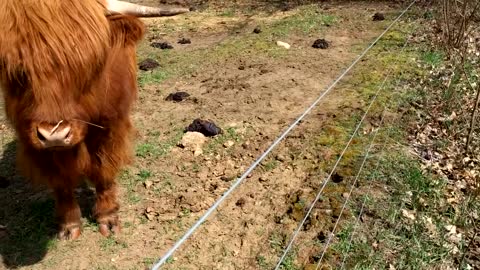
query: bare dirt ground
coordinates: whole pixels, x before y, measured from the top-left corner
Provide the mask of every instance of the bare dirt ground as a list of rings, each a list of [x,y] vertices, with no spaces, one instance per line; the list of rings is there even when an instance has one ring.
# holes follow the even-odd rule
[[[0,150],[2,154],[0,167],[0,269],[143,269],[150,266],[229,188],[232,183],[275,139],[374,38],[378,36],[402,6],[381,2],[362,2],[310,5],[291,4],[287,6],[234,4],[225,1],[214,5],[202,3],[198,12],[171,18],[145,19],[149,31],[138,52],[139,62],[147,58],[158,60],[161,66],[151,71],[139,71],[140,97],[133,115],[138,132],[135,164],[118,176],[121,184],[121,202],[122,234],[114,238],[102,238],[90,217],[90,208],[94,193],[86,187],[78,190],[78,197],[83,206],[84,230],[81,238],[73,243],[54,240],[53,202],[47,191],[32,187],[14,172],[14,134],[0,114]],[[219,209],[176,253],[165,269],[271,269],[303,215],[303,208],[313,197],[338,152],[333,146],[336,140],[344,140],[335,119],[340,115],[353,117],[364,108],[363,93],[352,84],[347,84],[330,93],[308,119],[304,121]],[[345,182],[327,187],[325,198],[304,230],[311,231],[299,242],[326,234],[334,222],[347,186]],[[212,119],[225,133],[208,141],[199,156],[177,146],[184,130],[195,118]],[[310,241],[288,260],[304,266],[314,262],[319,248]],[[192,95],[188,100],[178,103],[164,100],[170,92],[184,91]],[[315,49],[310,46],[319,37],[331,42],[329,49]],[[167,51],[151,47],[150,42],[169,42],[174,48]],[[378,11],[386,14],[386,21],[372,21],[372,15]],[[288,50],[274,44],[278,39],[293,46]],[[191,44],[177,44],[180,38],[190,38]],[[253,28],[261,27],[261,33],[255,34]],[[320,130],[327,131],[328,136],[321,135]],[[335,262],[335,253],[328,257]],[[136,1],[151,4],[156,1]],[[379,119],[369,119],[372,124]]]

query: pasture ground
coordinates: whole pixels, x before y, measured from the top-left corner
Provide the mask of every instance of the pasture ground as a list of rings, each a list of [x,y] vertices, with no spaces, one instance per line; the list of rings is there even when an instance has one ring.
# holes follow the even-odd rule
[[[160,62],[160,67],[151,71],[139,71],[140,94],[133,116],[137,131],[135,163],[120,174],[122,235],[109,238],[102,238],[89,214],[95,192],[87,187],[79,188],[77,194],[82,206],[84,227],[83,235],[75,242],[64,242],[54,239],[53,201],[47,190],[32,187],[14,172],[14,134],[0,114],[0,185],[0,269],[144,269],[153,265],[223,193],[294,119],[304,111],[320,94],[386,27],[399,13],[405,5],[382,2],[357,1],[337,3],[281,5],[242,1],[199,2],[198,12],[171,18],[145,19],[149,31],[138,49],[138,62],[150,57]],[[345,255],[347,269],[452,269],[462,252],[463,242],[451,242],[444,232],[446,225],[462,225],[454,209],[449,209],[443,191],[448,183],[424,171],[409,147],[408,135],[417,120],[409,105],[429,95],[421,91],[419,80],[428,74],[425,67],[432,61],[427,42],[418,37],[425,22],[424,10],[415,6],[366,56],[349,74],[276,149],[175,254],[164,269],[272,269],[369,103],[386,75],[390,74],[385,87],[337,169],[334,181],[327,184],[323,194],[283,264],[283,269],[314,269],[326,239],[333,228],[359,168],[366,148],[381,120],[384,105],[387,109],[372,155],[358,181],[320,269],[337,269]],[[223,134],[208,140],[200,157],[177,146],[184,130],[195,118],[211,119],[224,130]],[[364,214],[351,244],[348,240],[365,195],[367,199]],[[178,103],[165,100],[169,93],[186,90],[192,98]],[[328,49],[315,49],[310,46],[319,37],[331,42]],[[151,47],[150,42],[168,42],[175,48],[164,50]],[[385,13],[386,21],[372,21],[375,12]],[[275,45],[277,39],[292,44],[289,50]],[[180,38],[189,38],[192,44],[177,44]],[[255,27],[261,27],[261,33],[252,33]],[[402,47],[408,37],[410,41],[402,52]],[[136,1],[151,4],[155,1]]]

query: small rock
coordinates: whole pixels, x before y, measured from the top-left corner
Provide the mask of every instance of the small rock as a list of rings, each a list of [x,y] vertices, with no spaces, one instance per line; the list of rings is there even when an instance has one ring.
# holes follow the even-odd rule
[[[230,140],[226,141],[223,145],[225,148],[229,148],[234,145],[234,142]]]
[[[227,169],[224,171],[224,175],[220,178],[222,181],[229,182],[233,180],[237,177],[237,175],[233,169]]]
[[[375,13],[373,17],[373,21],[381,21],[385,20],[385,18],[384,14],[380,13],[376,12],[378,13]]]
[[[198,132],[208,137],[212,137],[217,135],[223,133],[222,129],[220,128],[211,121],[204,120],[200,119],[195,119],[186,129],[186,131],[194,132]]]
[[[195,156],[197,156],[203,153],[202,148],[203,144],[206,142],[207,138],[202,133],[196,132],[186,132],[182,138],[182,139],[178,146],[193,151]]]
[[[145,211],[146,213],[150,213],[154,212],[154,208],[152,207],[147,207]]]
[[[240,70],[245,70],[245,66],[242,65],[237,68]]]
[[[261,28],[257,26],[256,28],[255,26],[255,30],[254,28],[253,33],[258,34],[262,32]]]
[[[144,185],[146,189],[149,189],[153,184],[154,183],[150,180],[148,180],[144,182]]]
[[[415,220],[416,219],[415,214],[415,212],[413,211],[411,211],[404,209],[403,208],[401,212],[403,216],[411,220]]]
[[[313,48],[322,49],[327,49],[329,47],[329,43],[324,39],[318,39],[316,40],[315,40],[312,46]]]
[[[266,182],[268,179],[266,177],[262,176],[260,178],[259,176],[259,181],[262,182]]]
[[[282,162],[284,162],[286,159],[286,157],[281,154],[279,154],[276,156],[276,160]]]
[[[342,197],[343,197],[347,199],[348,199],[349,195],[349,193],[347,192],[343,193],[342,192]]]
[[[145,71],[151,70],[156,68],[160,66],[160,64],[156,60],[149,58],[147,58],[139,63],[139,69]]]
[[[236,206],[241,207],[242,207],[246,204],[246,200],[244,198],[240,198],[236,203]]]
[[[149,45],[152,47],[162,49],[173,49],[173,46],[171,45],[167,42],[153,42]]]
[[[276,42],[277,45],[285,48],[286,49],[290,49],[291,46],[289,46],[291,45],[285,42],[279,41]]]
[[[181,91],[179,92],[170,93],[165,99],[167,101],[181,102],[191,96],[190,95],[190,94],[186,92]]]
[[[191,40],[187,38],[180,38],[182,39],[178,40],[178,43],[181,44],[191,44]]]
[[[154,214],[146,213],[145,212],[145,216],[146,216],[148,220],[152,221],[155,217],[155,215]]]

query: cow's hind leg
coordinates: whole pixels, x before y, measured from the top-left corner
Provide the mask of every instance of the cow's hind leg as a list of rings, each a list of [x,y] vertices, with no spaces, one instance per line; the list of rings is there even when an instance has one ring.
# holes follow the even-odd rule
[[[96,189],[96,203],[93,212],[94,216],[97,221],[99,225],[99,229],[100,233],[104,236],[109,236],[111,231],[112,232],[117,235],[120,231],[120,224],[118,215],[119,205],[117,201],[116,189],[116,185],[114,181],[103,181],[95,183]]]
[[[81,232],[81,211],[79,206],[74,196],[73,187],[57,187],[53,188],[54,193],[56,202],[56,209],[57,217],[59,221],[60,229],[59,227],[58,237],[63,240],[75,240],[80,236]]]

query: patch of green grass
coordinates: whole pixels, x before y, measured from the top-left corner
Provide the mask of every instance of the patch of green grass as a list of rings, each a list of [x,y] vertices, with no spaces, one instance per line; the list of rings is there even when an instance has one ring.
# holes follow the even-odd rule
[[[113,252],[120,248],[127,248],[128,246],[128,244],[127,243],[114,238],[115,237],[103,237],[105,238],[101,238],[100,241],[99,245],[101,250],[104,251]]]
[[[282,251],[283,248],[285,243],[285,235],[279,233],[274,231],[275,232],[272,232],[269,238],[269,243],[271,248],[272,248],[278,252]]]
[[[155,263],[157,259],[156,258],[148,257],[149,258],[144,258],[143,261],[144,265],[148,267],[150,267]]]
[[[142,181],[144,181],[151,177],[152,177],[152,172],[148,170],[142,169],[138,174],[138,175]]]
[[[386,151],[384,158],[380,161],[378,171],[366,170],[369,181],[377,181],[389,187],[386,202],[384,197],[372,198],[366,205],[366,210],[378,217],[371,221],[373,224],[365,224],[357,230],[360,232],[355,235],[351,246],[345,247],[341,237],[337,248],[343,252],[348,251],[347,269],[384,268],[392,264],[398,269],[423,269],[428,266],[440,265],[450,257],[448,248],[444,247],[442,237],[432,237],[425,224],[424,217],[435,217],[442,212],[441,207],[442,194],[445,183],[441,179],[433,178],[422,173],[419,162],[411,157],[400,152]],[[415,220],[410,220],[402,215],[403,210],[412,211]],[[432,218],[435,228],[441,228],[443,223],[438,218]],[[380,246],[379,250],[373,251],[372,245]],[[376,224],[374,231],[370,226]],[[367,237],[367,242],[364,241],[365,237]]]
[[[151,136],[145,141],[137,144],[136,151],[136,156],[143,158],[156,158],[164,156],[168,154],[172,148],[176,146],[184,134],[182,129],[177,129],[173,136],[160,143],[155,143],[159,140],[158,135]]]
[[[268,161],[263,164],[262,165],[264,170],[267,171],[271,171],[276,168],[279,164],[280,163],[276,160],[271,160],[269,161]]]
[[[204,152],[208,154],[211,153],[215,153],[228,141],[232,141],[238,143],[242,141],[242,137],[238,134],[235,128],[230,127],[226,129],[225,129],[223,133],[215,137],[207,143],[204,147]]]
[[[130,204],[135,204],[140,202],[141,198],[137,192],[136,193],[136,188],[139,183],[136,176],[132,174],[132,172],[131,171],[126,169],[121,172],[118,178],[119,178],[120,183],[124,186],[126,190],[127,200]]]
[[[142,143],[137,146],[136,153],[137,156],[145,158],[149,156],[152,156],[157,154],[157,150],[156,146],[150,143]]]
[[[285,270],[298,270],[302,269],[300,267],[296,265],[295,260],[295,259],[297,256],[296,252],[294,251],[290,251],[284,259],[280,266],[280,269]]]
[[[140,71],[138,74],[138,83],[140,87],[140,88],[144,88],[147,85],[156,84],[160,84],[171,76],[171,74],[167,71],[161,68],[158,68],[151,71]]]
[[[303,6],[296,14],[282,19],[273,23],[268,30],[273,36],[278,37],[282,37],[287,36],[295,32],[296,33],[307,34],[315,32],[319,32],[327,26],[331,26],[336,23],[337,19],[335,16],[327,14],[322,14],[320,9],[316,6]]]
[[[260,268],[261,269],[266,269],[264,270],[269,269],[269,264],[267,262],[266,258],[264,256],[258,255],[256,258],[257,264]]]
[[[182,208],[181,213],[182,211],[182,216],[185,217],[186,217],[190,216],[191,212],[191,210],[187,208]]]
[[[234,35],[216,44],[213,44],[207,48],[198,49],[188,52],[172,50],[161,50],[150,47],[147,41],[143,41],[139,46],[138,53],[140,61],[146,58],[161,59],[163,63],[169,63],[151,71],[140,71],[138,77],[139,85],[143,88],[149,85],[159,84],[168,79],[174,77],[178,77],[189,74],[196,71],[204,65],[208,63],[213,64],[218,63],[222,63],[224,60],[239,56],[246,57],[249,55],[259,58],[279,58],[288,55],[289,51],[280,47],[275,44],[275,38],[284,37],[292,33],[304,35],[320,31],[328,25],[333,25],[337,22],[337,18],[331,15],[326,14],[322,14],[320,8],[314,5],[301,7],[294,15],[273,22],[261,25],[263,32],[257,35],[253,35],[249,33]],[[152,27],[151,31],[168,33],[172,29],[172,33],[178,28],[174,22],[171,26],[168,21],[160,28]],[[224,11],[220,16],[229,17],[235,16],[235,9],[231,8]]]
[[[227,9],[223,11],[219,14],[219,16],[224,17],[234,17],[236,12],[235,13],[235,9],[231,8],[229,9]]]
[[[425,51],[421,56],[421,60],[427,64],[433,67],[435,67],[439,65],[443,62],[444,56],[445,55],[441,52],[437,51]]]

